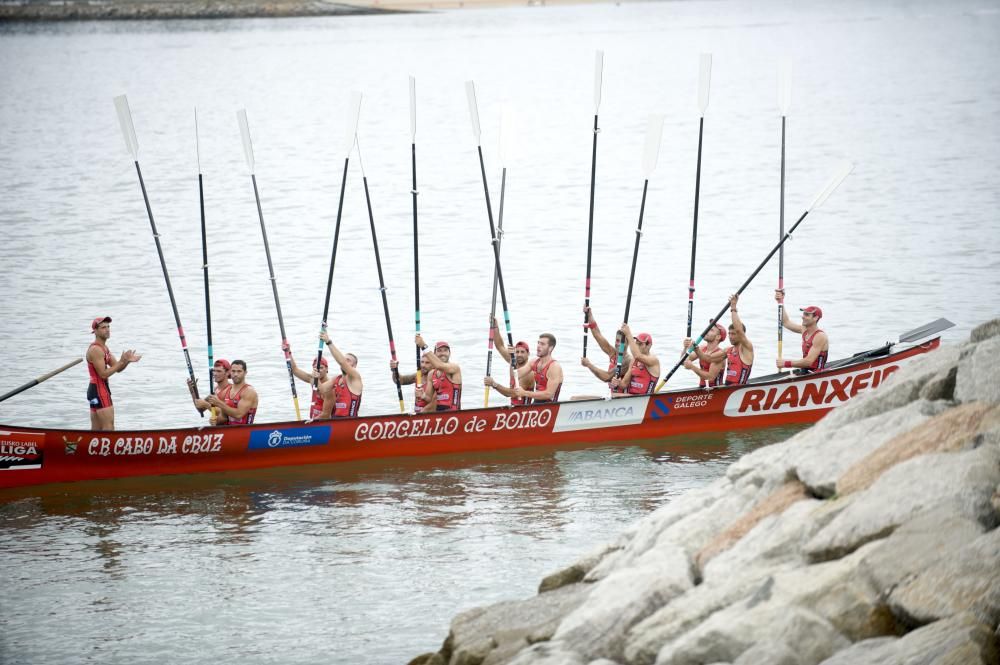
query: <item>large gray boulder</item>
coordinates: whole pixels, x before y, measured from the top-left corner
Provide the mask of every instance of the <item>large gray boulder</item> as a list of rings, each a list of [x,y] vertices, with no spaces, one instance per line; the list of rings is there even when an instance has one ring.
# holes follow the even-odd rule
[[[939,621],[909,633],[900,638],[889,637],[872,639],[859,642],[823,661],[820,665],[996,665],[1000,660],[997,637],[991,626],[984,624],[968,613],[963,613],[946,620]]]
[[[589,659],[604,657],[614,659],[621,658],[624,649],[627,630],[695,585],[690,561],[683,548],[673,545],[654,548],[642,556],[633,566],[615,572],[595,585],[585,601],[561,621],[552,639]]]
[[[888,470],[868,489],[855,494],[851,503],[807,543],[804,551],[811,561],[822,561],[842,557],[868,542],[884,537],[917,514],[940,505],[950,506],[957,514],[967,516],[987,526],[996,525],[997,517],[990,500],[1000,480],[1000,451],[994,445],[985,445],[967,452],[926,455],[908,460]]]
[[[995,627],[1000,621],[1000,529],[994,529],[953,552],[929,562],[912,578],[893,590],[887,602],[895,614],[911,625],[922,625],[963,612],[970,612],[981,622]]]
[[[1000,337],[992,337],[970,348],[959,362],[955,386],[955,399],[960,402],[982,401],[995,404],[1000,402],[1000,382],[997,378],[998,363],[997,359],[1000,355]]]

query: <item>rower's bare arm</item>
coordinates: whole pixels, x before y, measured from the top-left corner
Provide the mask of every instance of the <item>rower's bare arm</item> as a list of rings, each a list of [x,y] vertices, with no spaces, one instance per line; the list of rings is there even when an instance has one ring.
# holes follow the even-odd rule
[[[87,356],[87,360],[93,367],[101,379],[107,379],[120,370],[120,361],[116,360],[112,354],[112,363],[110,367],[104,367],[104,355],[98,347],[93,346],[88,349]]]
[[[788,314],[788,307],[786,304],[782,309],[782,323],[785,328],[793,331],[794,332],[801,333],[804,329],[802,325],[792,322]],[[784,290],[775,290],[775,300],[779,303],[784,304]]]
[[[615,352],[614,348],[600,330],[595,319],[591,308],[585,308],[585,312],[587,312],[589,320],[593,325],[590,329],[593,337],[595,341],[604,353],[609,355]]]
[[[298,367],[293,356],[289,353],[289,358],[293,374],[297,378],[305,382],[311,383],[313,379],[313,375]],[[288,350],[287,347],[283,347],[283,350]]]
[[[586,358],[581,358],[581,363],[597,378],[603,382],[609,381],[612,377],[612,373],[595,365]]]
[[[428,360],[434,369],[436,369],[451,377],[455,374],[460,373],[460,367],[457,363],[445,362],[432,353],[427,355]]]
[[[424,384],[424,393],[425,405],[422,412],[432,412],[436,410],[437,406],[437,395],[431,384],[428,382]]]
[[[509,398],[513,396],[514,391],[508,387],[496,382],[492,377],[484,377],[484,385],[488,385],[502,395]]]
[[[492,329],[493,333],[494,346],[506,363],[510,363],[511,352],[508,348],[499,330],[498,326],[494,325]]]
[[[808,354],[803,358],[793,362],[793,366],[799,367],[811,368],[821,353],[828,350],[828,338],[825,332],[819,332],[814,336],[812,345]]]

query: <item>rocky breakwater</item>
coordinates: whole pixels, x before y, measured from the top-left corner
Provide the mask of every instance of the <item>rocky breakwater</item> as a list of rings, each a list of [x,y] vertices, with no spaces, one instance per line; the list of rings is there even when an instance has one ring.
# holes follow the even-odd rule
[[[0,21],[63,21],[86,20],[159,20],[182,19],[266,18],[369,14],[389,11],[364,2],[336,2],[325,0],[8,0],[0,3]]]
[[[721,480],[686,494],[636,522],[612,542],[542,580],[536,597],[468,610],[455,618],[441,651],[416,657],[410,665],[685,665],[730,663],[736,665],[996,664],[1000,662],[1000,336],[1000,318],[975,329],[968,343],[946,347],[912,362],[876,391],[868,392],[787,441],[756,450],[732,465]]]

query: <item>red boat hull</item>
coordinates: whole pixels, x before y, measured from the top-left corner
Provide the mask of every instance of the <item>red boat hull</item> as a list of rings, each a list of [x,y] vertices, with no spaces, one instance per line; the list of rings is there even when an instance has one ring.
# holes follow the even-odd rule
[[[811,375],[709,390],[694,389],[607,400],[572,401],[540,406],[488,408],[418,415],[372,416],[331,421],[270,423],[236,427],[106,432],[0,427],[0,488],[135,476],[215,472],[389,457],[418,456],[536,446],[655,439],[684,434],[768,427],[815,422],[832,409],[877,386],[909,359],[939,347],[939,338],[919,346]]]

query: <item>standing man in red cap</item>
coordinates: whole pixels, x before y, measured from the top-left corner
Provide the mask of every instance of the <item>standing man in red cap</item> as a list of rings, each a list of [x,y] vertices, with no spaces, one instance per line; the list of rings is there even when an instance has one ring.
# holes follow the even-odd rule
[[[530,355],[530,348],[525,341],[517,341],[513,351],[518,374],[518,382],[523,390],[530,391],[534,389],[535,385],[534,375],[528,363]],[[485,376],[484,385],[491,387],[501,394],[511,399],[511,405],[520,405],[531,404],[530,399],[516,396],[513,386],[507,387],[497,383],[491,376]],[[494,346],[509,367],[510,361],[510,350],[504,341],[497,326],[493,325]]]
[[[228,360],[222,359],[216,359],[213,365],[213,381],[214,385],[211,393],[219,397],[221,392],[230,385],[229,379],[231,366]],[[187,382],[192,395],[194,405],[199,411],[203,412],[212,407],[206,400],[194,398],[194,389],[195,383],[194,379],[188,378]],[[218,411],[213,409],[213,416],[219,417]]]
[[[694,347],[694,351],[685,360],[683,366],[696,374],[699,378],[699,387],[708,388],[723,385],[725,376],[724,372],[726,353],[720,347],[721,342],[725,341],[727,336],[726,329],[716,321],[704,338],[706,343],[700,347]],[[684,351],[693,347],[693,340],[689,338],[684,340]],[[693,364],[695,359],[699,361],[698,365]]]
[[[328,376],[328,360],[324,357],[320,358],[318,367],[315,358],[312,364],[313,371],[310,373],[298,367],[289,348],[282,348],[289,354],[293,375],[297,378],[312,385],[314,384],[319,387],[313,387],[308,419],[313,420],[321,418],[327,401],[332,399],[332,383]]]
[[[625,339],[626,346],[631,352],[634,359],[625,374],[620,380],[621,385],[625,385],[625,392],[630,395],[652,394],[660,375],[660,364],[657,356],[650,353],[653,338],[647,333],[640,333],[633,338],[629,325],[623,323],[620,330]]]
[[[731,294],[729,301],[732,321],[728,328],[728,336],[731,346],[724,351],[717,344],[714,352],[708,351],[707,346],[695,351],[700,363],[700,371],[694,369],[692,360],[686,361],[685,366],[695,372],[703,379],[709,379],[712,386],[721,385],[741,385],[746,384],[750,376],[754,359],[754,348],[746,333],[746,327],[739,316],[737,308],[738,294]],[[713,329],[720,342],[726,340],[727,336],[719,323]],[[686,348],[690,348],[693,343],[690,339],[685,339]],[[714,373],[716,369],[722,369],[718,375]]]
[[[439,341],[435,344],[433,352],[426,357],[435,371],[431,381],[437,400],[436,411],[458,411],[461,407],[462,376],[460,366],[456,363],[450,361],[450,347],[447,341]],[[415,344],[422,349],[426,349],[427,345],[419,333],[415,337]]]
[[[821,371],[825,368],[829,351],[829,341],[826,333],[817,326],[823,314],[821,308],[814,306],[799,309],[802,313],[802,321],[801,325],[791,322],[787,313],[787,307],[783,308],[783,322],[784,328],[802,334],[802,358],[795,360],[776,359],[777,369],[794,368],[801,374]],[[775,290],[775,300],[780,303],[784,303],[784,290]]]
[[[551,356],[556,344],[556,338],[550,333],[542,333],[539,337],[536,347],[536,358],[529,365],[534,384],[533,389],[529,390],[524,389],[519,383],[514,389],[514,396],[525,400],[524,404],[541,404],[553,402],[557,402],[563,381],[563,372],[559,363]]]
[[[95,318],[92,322],[92,331],[95,338],[88,348],[86,356],[90,380],[87,392],[87,398],[90,405],[91,428],[95,431],[111,431],[115,430],[114,417],[114,409],[108,380],[111,375],[123,371],[131,362],[138,362],[142,357],[133,350],[127,350],[122,353],[121,358],[116,360],[107,347],[107,341],[110,337],[110,325],[113,319],[109,316]]]

